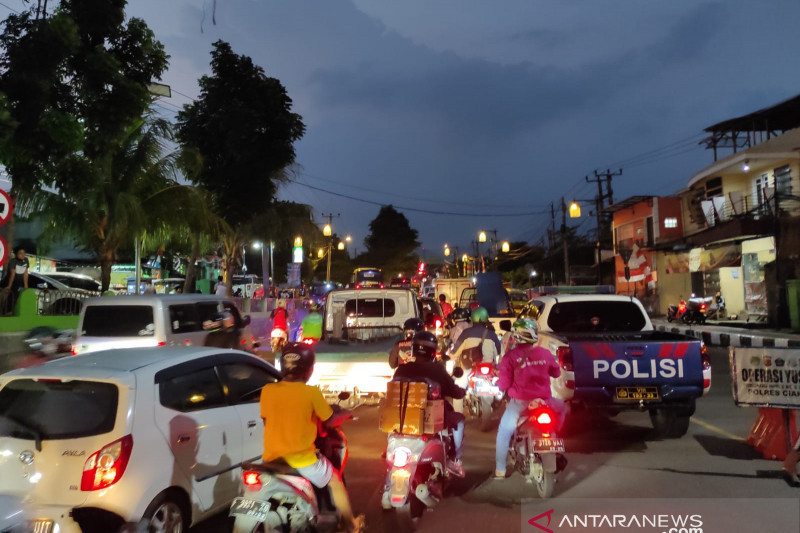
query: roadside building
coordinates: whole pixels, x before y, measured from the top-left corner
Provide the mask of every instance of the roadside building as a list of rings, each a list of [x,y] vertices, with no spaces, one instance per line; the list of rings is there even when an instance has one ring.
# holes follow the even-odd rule
[[[681,208],[681,199],[677,197],[634,196],[607,207],[604,211],[613,215],[612,225],[615,257],[615,273],[614,280],[617,294],[631,295],[640,299],[650,314],[659,314],[661,307],[659,292],[660,263],[658,251],[680,239],[683,234]]]
[[[683,236],[667,246],[657,260],[660,267],[658,288],[662,299],[660,310],[663,314],[669,302],[675,302],[692,294],[712,298],[718,293],[725,299],[727,317],[748,321],[781,322],[779,309],[785,305],[785,280],[797,277],[798,217],[800,210],[800,96],[765,109],[716,124],[705,129],[711,135],[703,141],[714,153],[714,162],[691,177],[686,188],[678,192],[681,203]],[[724,157],[718,157],[723,147],[734,152]]]

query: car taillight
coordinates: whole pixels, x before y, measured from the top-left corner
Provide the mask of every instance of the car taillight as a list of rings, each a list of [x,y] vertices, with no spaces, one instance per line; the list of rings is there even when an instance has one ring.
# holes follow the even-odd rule
[[[310,338],[306,337],[308,338],[303,338],[302,343],[310,346],[314,344],[315,342],[316,341],[312,338]]]
[[[436,318],[434,322],[435,326],[435,327],[437,330],[442,328],[443,324],[442,320],[438,318]]]
[[[77,346],[73,345],[71,349],[71,353],[73,356],[79,354],[79,350],[78,350]]]
[[[158,347],[162,347],[166,345],[166,342],[164,341],[159,341],[157,344]]]
[[[566,380],[565,385],[567,389],[575,390],[575,381],[573,380]]]
[[[384,289],[384,283],[381,283],[380,286],[381,289]]]
[[[81,482],[81,491],[93,491],[109,487],[118,481],[124,473],[130,458],[133,444],[133,440],[131,434],[107,445],[87,459],[84,465]]]
[[[704,378],[703,383],[703,387],[704,389],[708,389],[710,387],[711,383],[711,382],[710,378]]]
[[[393,460],[393,466],[397,468],[405,468],[409,461],[411,453],[409,449],[403,448],[399,448],[394,451]]]
[[[561,346],[557,348],[557,359],[561,367],[566,371],[574,371],[573,358],[573,354],[572,349],[568,346]]]
[[[710,369],[711,367],[710,357],[707,346],[703,343],[701,343],[701,355],[702,367],[704,371]]]
[[[255,491],[259,491],[262,487],[262,483],[258,472],[254,471],[244,470],[242,476],[243,474],[243,483],[248,490]]]
[[[356,289],[360,289],[361,287],[361,285],[360,284],[356,284]]]

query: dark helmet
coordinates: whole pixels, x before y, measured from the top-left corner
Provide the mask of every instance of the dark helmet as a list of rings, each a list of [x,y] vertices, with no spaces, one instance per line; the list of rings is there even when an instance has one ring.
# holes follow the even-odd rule
[[[422,331],[415,334],[412,345],[412,353],[416,361],[431,361],[434,359],[438,346],[438,342],[435,334],[426,331]]]
[[[284,378],[291,378],[306,381],[312,376],[315,363],[315,354],[313,349],[306,344],[293,342],[285,345],[281,353],[279,360],[281,373]]]
[[[470,313],[468,309],[460,307],[454,310],[451,316],[454,322],[469,320],[470,316]]]
[[[424,324],[420,319],[416,318],[409,318],[404,322],[403,327],[404,334],[407,339],[411,339],[416,332],[424,331]]]

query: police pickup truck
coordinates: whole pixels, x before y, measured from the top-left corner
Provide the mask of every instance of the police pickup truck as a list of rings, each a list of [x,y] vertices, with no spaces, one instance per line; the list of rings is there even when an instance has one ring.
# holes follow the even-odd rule
[[[563,370],[561,376],[552,383],[553,395],[566,401],[615,414],[623,410],[648,410],[654,429],[663,438],[677,438],[686,434],[696,399],[707,393],[710,387],[711,370],[705,347],[699,340],[682,335],[655,331],[641,303],[635,298],[616,295],[578,294],[545,296],[531,300],[523,311],[523,315],[538,317],[540,346],[550,350]]]

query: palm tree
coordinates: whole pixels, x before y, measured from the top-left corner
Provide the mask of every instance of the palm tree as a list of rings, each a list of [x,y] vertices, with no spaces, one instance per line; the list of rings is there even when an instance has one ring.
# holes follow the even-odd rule
[[[57,194],[42,194],[39,199],[39,207],[49,215],[50,222],[43,235],[45,240],[68,233],[96,255],[100,263],[102,290],[107,290],[110,284],[111,267],[120,248],[124,246],[132,246],[134,241],[149,232],[156,233],[211,218],[204,195],[196,188],[181,184],[176,177],[175,154],[167,151],[166,142],[172,139],[170,124],[162,119],[146,117],[129,129],[121,145],[102,159],[90,161],[79,156],[69,171],[82,179],[63,180],[62,183],[81,183]]]

